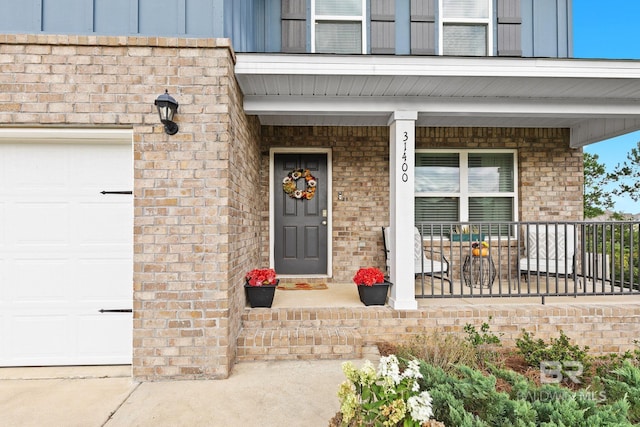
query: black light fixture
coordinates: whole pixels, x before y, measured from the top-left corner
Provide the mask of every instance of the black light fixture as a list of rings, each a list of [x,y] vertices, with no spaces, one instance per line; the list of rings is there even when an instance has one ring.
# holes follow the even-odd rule
[[[178,131],[178,125],[173,120],[175,114],[178,108],[179,104],[173,97],[169,95],[166,89],[165,93],[161,95],[155,100],[155,104],[158,110],[158,113],[161,121],[164,125],[165,132],[170,135],[175,135]]]

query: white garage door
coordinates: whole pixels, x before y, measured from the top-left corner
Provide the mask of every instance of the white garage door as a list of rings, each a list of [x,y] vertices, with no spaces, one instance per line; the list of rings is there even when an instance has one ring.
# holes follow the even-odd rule
[[[131,133],[121,131],[91,132],[91,139],[85,139],[87,132],[53,132],[40,137],[20,138],[19,132],[10,138],[0,134],[0,366],[80,365],[91,364],[130,364],[132,357],[132,315],[129,311],[132,307],[133,196],[126,194],[101,194],[102,191],[129,191],[133,190]]]

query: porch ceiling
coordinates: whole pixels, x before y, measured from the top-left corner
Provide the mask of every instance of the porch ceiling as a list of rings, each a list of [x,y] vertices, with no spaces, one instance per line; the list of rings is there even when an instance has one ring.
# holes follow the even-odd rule
[[[558,59],[379,56],[351,56],[307,54],[250,54],[238,53],[235,74],[244,95],[244,108],[247,114],[258,115],[263,125],[278,125],[385,126],[393,111],[418,111],[417,126],[459,126],[571,128],[571,146],[579,147],[640,129],[640,61]]]

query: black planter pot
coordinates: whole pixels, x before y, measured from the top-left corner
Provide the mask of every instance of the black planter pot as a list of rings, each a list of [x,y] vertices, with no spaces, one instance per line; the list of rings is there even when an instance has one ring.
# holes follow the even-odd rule
[[[252,308],[261,307],[271,308],[274,297],[275,292],[279,282],[279,279],[274,285],[251,286],[245,283],[245,291],[247,299],[249,303]]]
[[[375,305],[385,305],[387,298],[389,286],[392,284],[386,281],[383,283],[378,283],[371,286],[365,286],[363,285],[357,286],[361,302],[366,306]]]

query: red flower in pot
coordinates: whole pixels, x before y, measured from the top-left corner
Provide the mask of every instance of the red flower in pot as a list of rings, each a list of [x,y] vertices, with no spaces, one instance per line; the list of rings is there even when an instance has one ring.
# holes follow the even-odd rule
[[[359,269],[353,279],[354,283],[359,286],[372,286],[375,284],[384,282],[384,276],[382,272],[377,268],[373,267],[363,268]]]
[[[275,285],[277,282],[275,269],[255,269],[248,272],[245,278],[248,285],[252,286]]]

